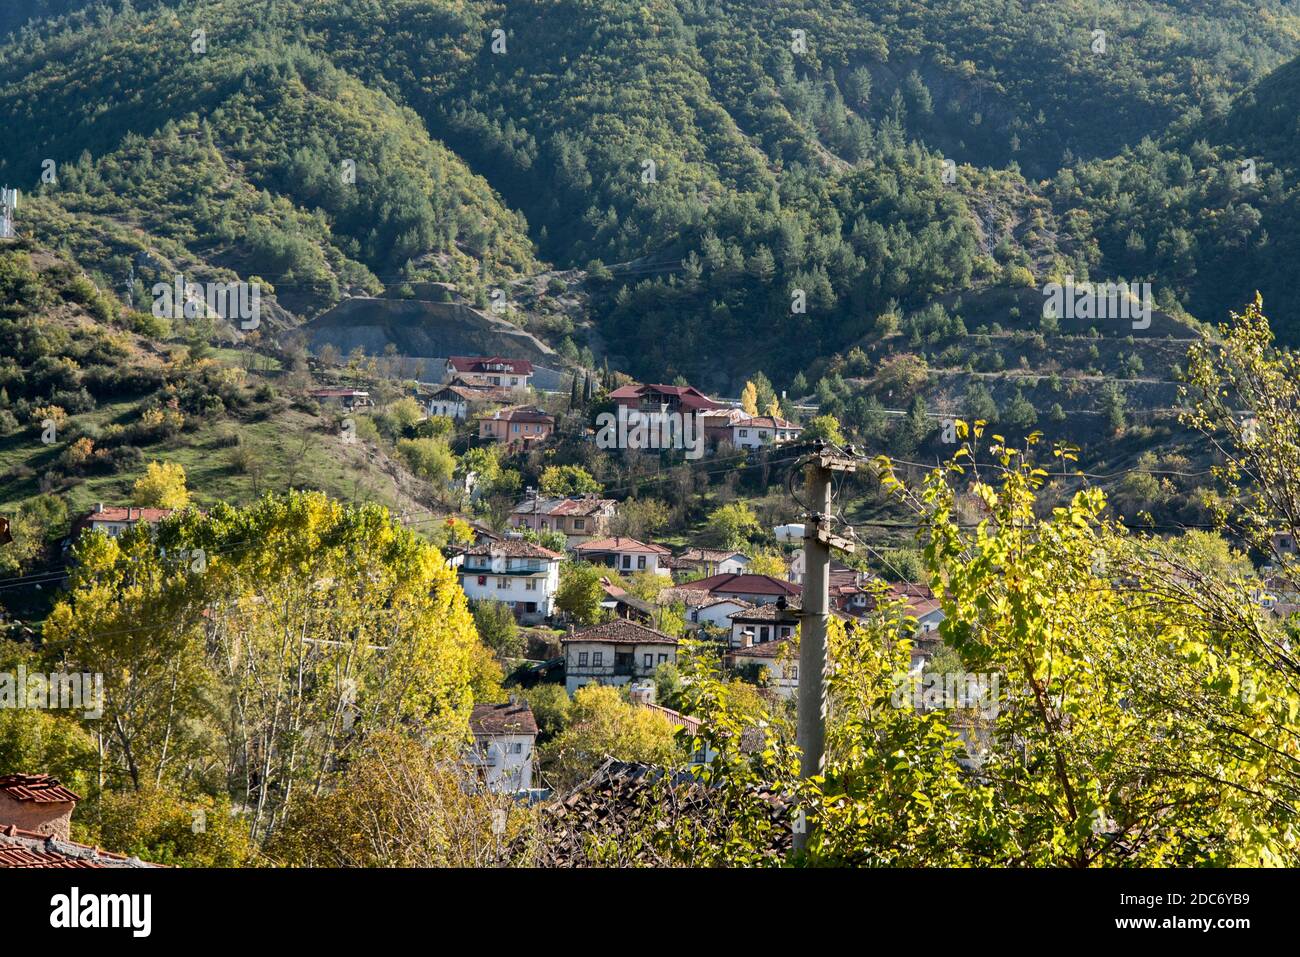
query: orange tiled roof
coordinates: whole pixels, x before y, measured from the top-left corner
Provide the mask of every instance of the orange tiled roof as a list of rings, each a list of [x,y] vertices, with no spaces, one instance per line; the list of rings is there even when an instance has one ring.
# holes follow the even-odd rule
[[[42,803],[75,803],[81,800],[79,796],[60,784],[57,779],[47,774],[30,775],[26,774],[8,774],[0,777],[0,792],[15,801]]]

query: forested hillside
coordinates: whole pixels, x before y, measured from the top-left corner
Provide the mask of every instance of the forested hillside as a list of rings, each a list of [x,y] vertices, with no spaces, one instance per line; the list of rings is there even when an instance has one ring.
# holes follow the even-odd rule
[[[919,309],[963,291],[1040,285],[1056,275],[1148,275],[1200,319],[1215,319],[1291,241],[1285,226],[1256,223],[1289,202],[1270,178],[1294,132],[1275,116],[1251,196],[1237,196],[1208,173],[1252,149],[1238,134],[1264,106],[1229,100],[1300,49],[1300,16],[1289,3],[881,2],[529,2],[508,4],[384,0],[32,3],[8,9],[8,27],[35,15],[85,9],[52,27],[39,22],[0,48],[0,106],[24,131],[0,147],[0,177],[41,194],[28,226],[118,288],[138,251],[195,269],[224,267],[269,282],[293,316],[314,315],[347,294],[370,293],[414,278],[450,282],[481,305],[492,289],[551,265],[588,267],[597,338],[590,341],[633,374],[667,380],[678,374],[729,391],[757,368],[787,385],[796,368],[853,345],[887,313]],[[1138,221],[1143,192],[1169,186],[1183,199]],[[1258,103],[1285,102],[1286,71],[1258,88]],[[1215,220],[1192,222],[1202,202],[1224,210]],[[1153,163],[1144,136],[1174,154]],[[45,160],[53,160],[58,181],[41,183]],[[1189,263],[1228,259],[1230,266],[1191,269]]]

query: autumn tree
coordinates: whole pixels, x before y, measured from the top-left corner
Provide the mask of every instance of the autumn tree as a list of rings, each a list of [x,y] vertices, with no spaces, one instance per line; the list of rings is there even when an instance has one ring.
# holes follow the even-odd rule
[[[137,506],[170,509],[184,508],[189,504],[190,496],[187,488],[185,471],[181,464],[172,462],[150,462],[145,473],[133,485],[132,504]]]

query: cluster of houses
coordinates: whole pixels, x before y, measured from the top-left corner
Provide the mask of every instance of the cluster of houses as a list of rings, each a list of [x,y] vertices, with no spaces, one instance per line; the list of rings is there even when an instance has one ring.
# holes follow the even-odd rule
[[[634,383],[612,390],[608,396],[616,405],[628,411],[651,417],[673,414],[695,416],[702,426],[705,446],[712,450],[725,443],[740,449],[753,449],[798,440],[802,426],[778,416],[752,415],[739,408],[730,407],[709,398],[695,387]]]
[[[778,699],[795,700],[799,690],[798,641],[804,564],[802,550],[793,552],[785,578],[749,571],[750,558],[737,550],[690,547],[677,553],[662,544],[609,533],[618,508],[614,501],[592,496],[530,498],[517,505],[503,534],[479,530],[478,540],[451,558],[468,599],[504,601],[522,624],[565,625],[555,603],[564,561],[578,561],[611,569],[601,583],[606,621],[584,627],[566,626],[560,659],[548,663],[548,674],[561,673],[568,694],[591,683],[624,687],[631,701],[660,710],[682,727],[695,720],[654,703],[654,677],[660,666],[676,663],[680,641],[690,637],[717,641],[725,666],[733,673],[759,684]],[[476,708],[474,730],[481,754],[473,759],[491,785],[517,790],[529,788],[535,733],[526,702]],[[898,599],[917,623],[912,668],[919,670],[938,647],[938,628],[944,616],[938,598],[923,584],[887,584],[886,597]],[[864,616],[876,607],[880,587],[860,571],[835,562],[830,573],[832,613],[846,620]],[[653,602],[629,594],[614,578],[654,575],[664,582]],[[567,544],[562,553],[523,538],[522,530],[562,532]],[[684,613],[684,629],[670,634],[657,627],[666,606]],[[508,734],[502,730],[505,715],[512,716]]]
[[[525,400],[534,375],[534,365],[528,360],[496,356],[452,356],[446,361],[444,381],[425,397],[428,414],[464,422],[476,416],[481,440],[498,443],[514,453],[545,443],[555,431],[555,417]],[[692,386],[632,383],[612,390],[607,397],[618,407],[650,417],[668,414],[695,416],[702,428],[706,448],[715,449],[725,442],[738,449],[753,449],[797,440],[802,427],[779,416],[754,415],[713,400]]]

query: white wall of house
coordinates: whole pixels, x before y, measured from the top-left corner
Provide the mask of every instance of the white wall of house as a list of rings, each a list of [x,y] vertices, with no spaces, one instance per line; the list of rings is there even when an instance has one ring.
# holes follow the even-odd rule
[[[783,638],[793,637],[798,625],[773,622],[731,622],[730,644],[732,648],[745,648],[744,637],[744,632],[751,632],[753,636],[751,644],[761,644]]]
[[[603,553],[591,557],[604,564],[611,555],[614,563],[612,567],[621,573],[634,574],[638,572],[647,571],[666,576],[671,576],[671,570],[661,565],[660,561],[664,556],[657,553],[635,552],[617,552]]]
[[[458,420],[465,420],[468,414],[467,403],[462,399],[452,398],[432,399],[428,404],[427,410],[430,417],[442,416]]]
[[[591,683],[619,686],[635,681],[651,678],[656,668],[662,663],[676,663],[676,645],[660,643],[642,643],[570,640],[565,642],[566,690],[571,694],[578,688]],[[628,654],[632,656],[630,660],[619,658]]]
[[[732,444],[737,448],[751,449],[795,440],[801,432],[796,429],[775,428],[768,426],[757,427],[742,421],[732,426]]]
[[[497,793],[511,793],[532,788],[533,753],[535,748],[535,736],[531,734],[476,734],[474,749],[469,762],[481,771],[487,787]]]
[[[478,556],[468,556],[459,562],[460,585],[470,600],[496,600],[511,604],[520,620],[527,622],[538,621],[554,614],[554,600],[559,587],[559,561],[551,559],[511,558],[496,558],[485,564]]]
[[[722,630],[730,630],[732,623],[729,616],[744,609],[745,605],[734,599],[720,601],[713,605],[692,609],[690,620]]]

